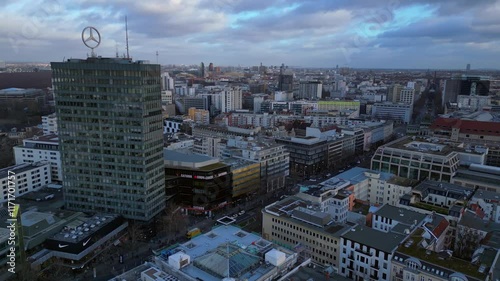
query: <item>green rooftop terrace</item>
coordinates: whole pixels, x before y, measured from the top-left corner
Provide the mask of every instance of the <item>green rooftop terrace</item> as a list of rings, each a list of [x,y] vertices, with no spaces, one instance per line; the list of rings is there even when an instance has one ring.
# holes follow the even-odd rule
[[[479,266],[472,264],[468,261],[452,257],[447,259],[443,259],[439,257],[437,253],[432,251],[428,251],[420,246],[420,242],[422,241],[423,237],[422,238],[423,229],[418,229],[409,237],[415,242],[408,248],[402,245],[396,251],[419,259],[423,261],[437,265],[451,270],[457,272],[476,278],[483,280],[486,278],[486,274],[478,272]]]

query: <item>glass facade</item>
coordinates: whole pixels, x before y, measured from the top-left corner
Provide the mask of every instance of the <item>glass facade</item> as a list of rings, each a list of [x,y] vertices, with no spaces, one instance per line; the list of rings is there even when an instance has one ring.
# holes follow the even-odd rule
[[[160,66],[118,58],[89,58],[85,60],[72,59],[65,62],[55,62],[51,64],[58,120],[65,203],[67,208],[71,210],[120,214],[129,219],[148,221],[165,208],[165,182],[163,156],[163,146],[160,79]]]

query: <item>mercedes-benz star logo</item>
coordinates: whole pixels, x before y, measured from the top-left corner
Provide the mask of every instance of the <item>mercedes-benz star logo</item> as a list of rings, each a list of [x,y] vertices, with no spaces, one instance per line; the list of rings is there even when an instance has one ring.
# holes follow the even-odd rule
[[[101,41],[101,37],[99,31],[94,27],[90,26],[83,28],[82,35],[82,40],[85,45],[89,48],[93,50],[94,48],[98,47]]]

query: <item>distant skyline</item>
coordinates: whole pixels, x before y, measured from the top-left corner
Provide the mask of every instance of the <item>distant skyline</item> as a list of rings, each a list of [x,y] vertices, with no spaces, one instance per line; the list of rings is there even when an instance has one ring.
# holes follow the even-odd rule
[[[81,32],[85,26],[94,26],[101,32],[102,42],[96,53],[104,57],[115,57],[116,46],[121,57],[125,51],[125,36],[124,17],[128,16],[130,53],[133,59],[156,61],[156,51],[160,64],[198,64],[203,61],[206,66],[212,61],[215,65],[278,65],[282,64],[305,67],[325,67],[346,66],[358,68],[449,69],[464,69],[469,62],[473,69],[500,69],[500,0],[438,0],[381,0],[377,1],[365,0],[191,0],[147,0],[143,1],[121,0],[77,0],[70,3],[60,0],[5,0],[0,3],[0,14],[4,24],[0,26],[0,61],[34,61],[41,62],[60,61],[64,58],[85,58],[90,51],[81,41]]]

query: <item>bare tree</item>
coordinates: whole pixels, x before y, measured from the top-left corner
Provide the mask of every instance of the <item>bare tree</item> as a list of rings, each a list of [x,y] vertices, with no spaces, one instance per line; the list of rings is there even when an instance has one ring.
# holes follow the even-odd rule
[[[470,260],[474,252],[477,248],[479,244],[482,237],[481,237],[477,231],[468,227],[464,227],[457,229],[457,232],[455,244],[455,255],[460,258]]]

